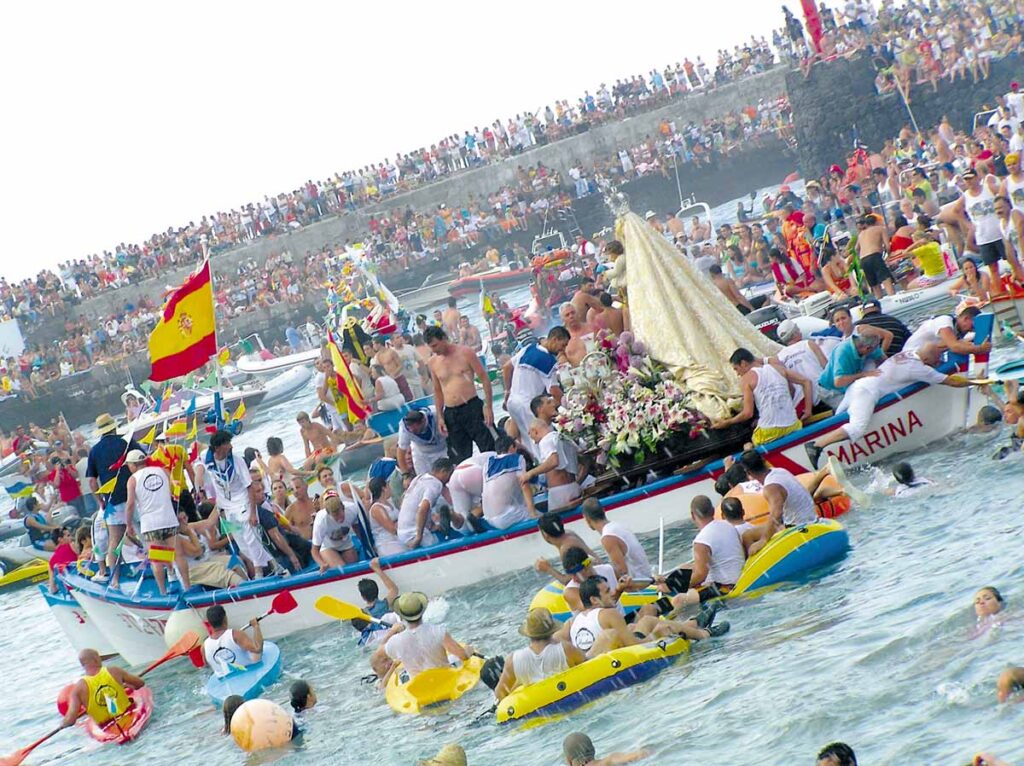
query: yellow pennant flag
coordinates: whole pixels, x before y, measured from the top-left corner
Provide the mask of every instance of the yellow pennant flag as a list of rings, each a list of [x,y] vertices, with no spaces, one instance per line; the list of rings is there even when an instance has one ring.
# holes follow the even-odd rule
[[[246,411],[244,400],[239,403],[239,405],[232,417],[232,421],[236,421],[241,419],[245,415]]]
[[[187,431],[187,421],[183,420],[178,420],[166,427],[165,434],[168,437],[184,436]]]
[[[156,436],[157,431],[157,427],[154,425],[145,436],[140,439],[138,442],[147,446],[151,446]]]
[[[116,473],[112,478],[100,486],[96,489],[96,494],[108,494],[112,493],[116,485],[118,476]]]
[[[186,438],[190,440],[194,440],[197,438],[198,430],[198,417],[195,417],[193,420],[192,426],[187,435]]]
[[[227,364],[230,360],[230,349],[225,346],[218,354],[217,359],[218,363],[222,366]]]

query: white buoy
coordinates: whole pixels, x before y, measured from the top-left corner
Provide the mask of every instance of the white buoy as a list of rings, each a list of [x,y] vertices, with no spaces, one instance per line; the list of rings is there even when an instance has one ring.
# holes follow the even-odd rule
[[[169,649],[188,631],[194,631],[201,639],[205,639],[208,634],[206,626],[199,614],[193,609],[181,609],[173,612],[168,619],[164,631],[164,642]]]

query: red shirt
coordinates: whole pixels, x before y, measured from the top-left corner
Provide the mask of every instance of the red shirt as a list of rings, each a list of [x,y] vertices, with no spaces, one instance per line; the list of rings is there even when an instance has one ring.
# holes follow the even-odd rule
[[[54,470],[50,475],[48,479],[51,483],[57,482],[58,493],[62,502],[68,503],[82,496],[81,488],[75,471],[69,468],[62,466]]]
[[[59,571],[64,569],[70,564],[75,562],[78,556],[70,544],[66,543],[61,543],[55,550],[49,561],[49,566],[52,571]]]

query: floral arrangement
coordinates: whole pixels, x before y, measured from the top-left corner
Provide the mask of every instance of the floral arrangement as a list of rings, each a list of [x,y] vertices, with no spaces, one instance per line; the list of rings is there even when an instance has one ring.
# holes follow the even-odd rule
[[[689,404],[688,395],[665,367],[647,355],[645,346],[627,331],[616,337],[606,331],[596,337],[598,350],[588,355],[580,366],[571,371],[563,386],[566,391],[555,425],[561,433],[574,441],[584,451],[596,452],[598,463],[619,467],[626,458],[640,464],[653,456],[670,440],[690,441],[702,433],[707,424],[707,418]]]

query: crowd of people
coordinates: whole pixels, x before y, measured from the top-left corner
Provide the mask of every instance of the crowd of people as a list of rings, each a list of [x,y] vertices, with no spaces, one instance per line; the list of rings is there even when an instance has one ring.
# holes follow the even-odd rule
[[[127,302],[110,314],[100,315],[84,312],[64,317],[62,337],[48,343],[33,343],[29,335],[25,350],[17,356],[0,360],[0,396],[19,396],[29,401],[46,392],[50,382],[86,372],[96,365],[124,364],[145,354],[149,337],[159,318],[159,306],[148,296],[135,303]],[[287,251],[268,257],[261,265],[252,260],[241,264],[234,275],[216,282],[215,303],[216,315],[222,327],[229,326],[225,320],[283,303],[297,308],[307,304],[311,297],[324,296],[329,282],[330,264],[335,262],[341,250],[329,247],[318,251],[310,251],[300,260]]]

